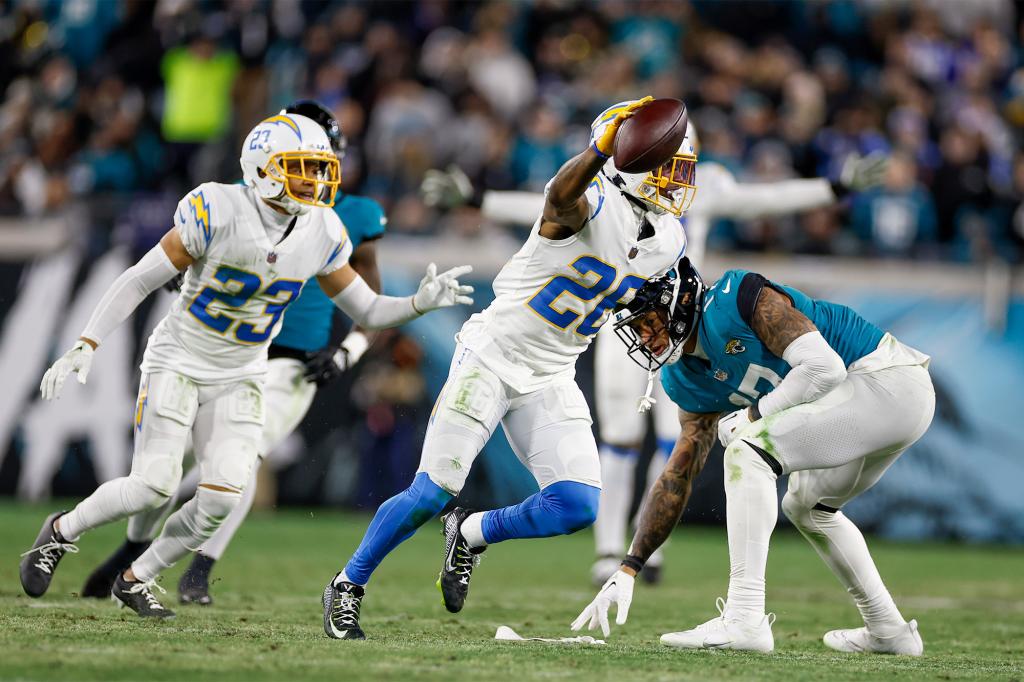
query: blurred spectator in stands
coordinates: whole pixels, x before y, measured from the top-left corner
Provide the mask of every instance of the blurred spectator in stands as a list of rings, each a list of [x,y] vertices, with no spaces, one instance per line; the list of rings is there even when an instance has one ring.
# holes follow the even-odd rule
[[[196,31],[183,45],[169,49],[162,60],[161,67],[165,85],[162,130],[164,139],[171,143],[171,171],[189,177],[189,163],[202,144],[219,141],[229,132],[232,124],[234,84],[240,68],[240,60],[234,51],[218,46],[216,25]],[[190,177],[190,186],[208,178]]]
[[[550,106],[540,104],[529,114],[525,129],[513,145],[510,160],[510,168],[513,179],[518,186],[533,191],[542,191],[547,183],[571,155],[564,141],[565,129],[563,115]]]
[[[853,226],[867,254],[883,256],[912,256],[920,250],[917,246],[933,243],[936,233],[936,210],[931,196],[916,179],[917,171],[913,158],[905,152],[895,152],[892,156],[885,184],[880,188],[859,195],[854,201],[852,216]]]

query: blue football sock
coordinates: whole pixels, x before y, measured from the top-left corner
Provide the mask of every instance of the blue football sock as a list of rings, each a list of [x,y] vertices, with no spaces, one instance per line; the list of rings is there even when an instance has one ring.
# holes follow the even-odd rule
[[[516,505],[486,512],[482,520],[482,529],[485,541],[490,544],[514,538],[533,538],[569,534],[590,526],[596,518],[600,493],[600,488],[571,481],[560,481],[549,486]]]
[[[360,544],[344,569],[345,576],[349,581],[359,585],[366,585],[372,573],[392,550],[409,537],[421,526],[440,512],[453,496],[432,482],[425,472],[418,473],[409,488],[384,502],[374,516]]]

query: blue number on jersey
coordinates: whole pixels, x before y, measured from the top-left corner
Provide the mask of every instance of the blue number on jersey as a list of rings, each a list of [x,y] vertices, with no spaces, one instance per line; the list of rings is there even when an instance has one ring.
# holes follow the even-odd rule
[[[226,333],[237,320],[223,313],[212,313],[207,309],[213,301],[218,300],[232,308],[239,308],[259,290],[262,280],[258,275],[222,265],[213,276],[222,283],[236,282],[242,285],[237,293],[219,291],[209,286],[203,288],[188,307],[189,312],[201,322],[221,334]],[[282,279],[273,281],[264,289],[263,294],[271,297],[285,295],[284,301],[266,303],[264,313],[271,316],[270,321],[264,325],[262,331],[256,331],[256,326],[251,323],[241,323],[235,329],[235,338],[242,343],[259,343],[265,341],[270,335],[285,309],[299,294],[304,283],[300,281]]]
[[[269,336],[288,305],[297,298],[303,286],[303,281],[281,279],[273,282],[262,292],[266,296],[278,296],[285,293],[285,300],[266,304],[263,314],[268,314],[272,317],[261,332],[256,332],[254,324],[248,323],[241,324],[236,331],[236,339],[246,343],[259,343],[265,341]]]
[[[617,269],[593,256],[580,256],[570,266],[583,277],[593,273],[598,275],[597,281],[588,286],[575,279],[564,276],[555,276],[530,298],[527,305],[549,323],[560,329],[566,329],[583,315],[569,308],[560,311],[553,306],[564,293],[584,302],[591,301],[599,296],[603,296],[596,306],[579,324],[575,330],[579,335],[590,336],[597,332],[607,310],[615,306],[632,290],[640,288],[646,280],[638,275],[625,275],[616,287],[612,289],[617,276]]]
[[[256,293],[261,284],[261,278],[257,275],[226,266],[222,266],[213,274],[214,278],[225,284],[234,281],[242,285],[238,293],[232,294],[226,291],[220,291],[208,286],[201,290],[189,307],[189,311],[200,321],[221,334],[225,333],[235,320],[224,314],[212,314],[206,309],[215,300],[220,300],[230,307],[239,308]]]

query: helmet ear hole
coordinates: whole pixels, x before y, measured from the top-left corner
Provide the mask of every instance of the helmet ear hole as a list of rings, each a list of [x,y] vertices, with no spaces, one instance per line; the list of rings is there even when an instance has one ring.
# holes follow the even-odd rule
[[[266,173],[262,168],[258,168],[257,170],[257,174],[260,179],[266,177]]]

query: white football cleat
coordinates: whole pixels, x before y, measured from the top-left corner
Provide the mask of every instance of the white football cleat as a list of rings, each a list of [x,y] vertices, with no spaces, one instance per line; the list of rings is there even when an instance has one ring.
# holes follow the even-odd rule
[[[843,629],[830,631],[824,635],[823,640],[826,646],[836,651],[854,653],[870,653],[921,656],[924,649],[922,639],[918,631],[918,625],[916,620],[910,620],[898,634],[885,637],[881,637],[871,634],[866,627],[851,629]]]
[[[749,624],[735,619],[727,619],[722,615],[692,629],[681,632],[667,633],[661,636],[660,640],[663,645],[685,649],[728,649],[771,653],[774,649],[774,640],[771,627],[775,620],[774,614],[767,614],[756,624]],[[725,601],[719,597],[715,602],[721,615],[724,611]]]

